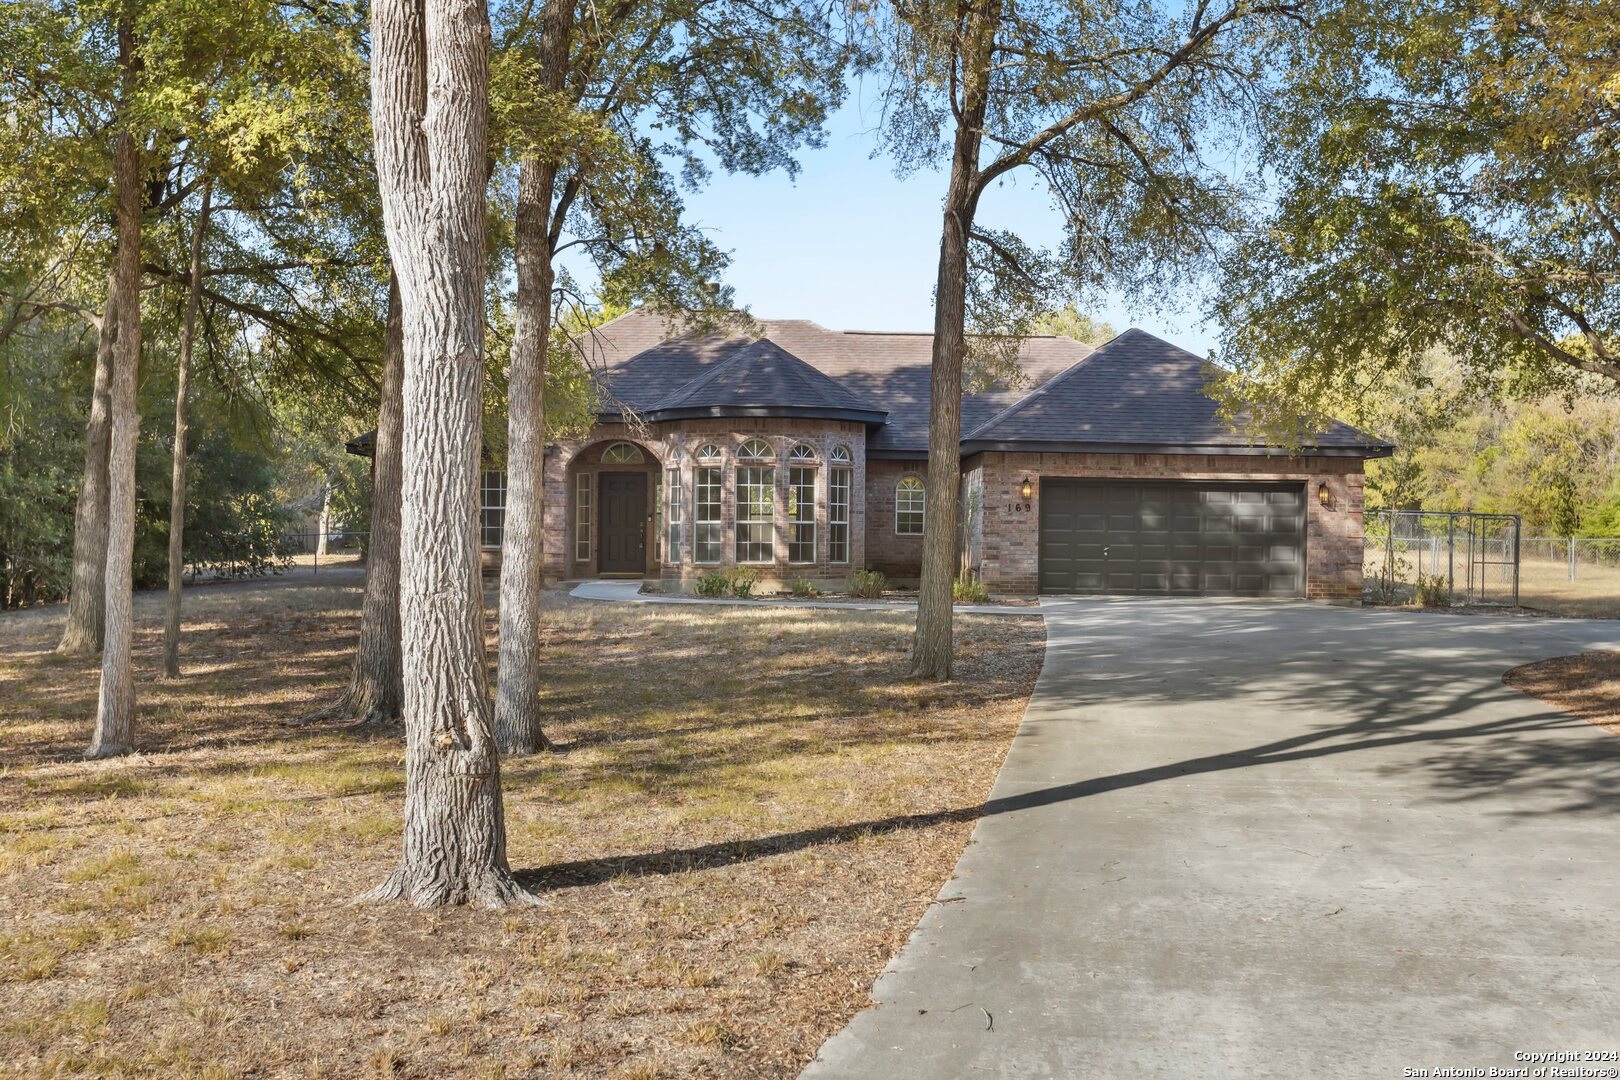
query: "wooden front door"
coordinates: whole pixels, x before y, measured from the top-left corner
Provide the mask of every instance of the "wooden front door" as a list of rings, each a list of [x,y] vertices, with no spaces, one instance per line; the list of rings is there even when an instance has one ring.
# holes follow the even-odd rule
[[[598,569],[600,573],[644,573],[646,568],[646,517],[647,511],[646,476],[642,473],[601,473],[600,478],[600,556]]]

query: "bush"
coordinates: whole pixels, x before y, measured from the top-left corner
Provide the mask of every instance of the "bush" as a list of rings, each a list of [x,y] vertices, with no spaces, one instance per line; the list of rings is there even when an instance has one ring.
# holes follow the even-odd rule
[[[820,590],[809,580],[803,577],[794,579],[790,587],[791,595],[797,598],[814,598],[820,596]]]
[[[708,598],[717,598],[726,596],[730,589],[731,583],[729,578],[723,573],[712,571],[704,574],[697,579],[694,587],[698,596]]]
[[[969,571],[964,570],[953,583],[953,600],[958,603],[971,604],[986,604],[990,598],[988,588]]]
[[[1419,574],[1415,588],[1415,599],[1418,604],[1425,607],[1434,607],[1447,606],[1450,601],[1445,575],[1424,576]]]
[[[880,599],[887,587],[887,581],[885,575],[878,571],[860,571],[853,574],[851,592],[855,597],[870,599]]]
[[[731,594],[736,598],[743,599],[750,597],[761,573],[755,567],[732,567],[729,577],[729,586]]]

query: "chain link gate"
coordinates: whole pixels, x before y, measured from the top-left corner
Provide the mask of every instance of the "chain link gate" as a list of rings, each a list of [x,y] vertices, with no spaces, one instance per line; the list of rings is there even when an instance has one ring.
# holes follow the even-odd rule
[[[1518,515],[1454,512],[1367,510],[1364,517],[1366,590],[1375,602],[1438,605],[1490,605],[1519,606],[1521,523]]]

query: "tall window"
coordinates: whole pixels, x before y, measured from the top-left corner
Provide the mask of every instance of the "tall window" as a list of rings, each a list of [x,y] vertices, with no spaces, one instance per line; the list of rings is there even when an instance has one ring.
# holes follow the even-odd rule
[[[739,465],[736,470],[735,560],[740,563],[768,563],[774,561],[774,497],[775,471],[772,465],[752,463],[772,460],[775,456],[768,444],[758,439],[749,439],[739,450]]]
[[[694,470],[694,562],[701,564],[714,564],[720,561],[722,553],[722,469],[717,465],[699,465]]]
[[[666,519],[667,523],[667,536],[665,561],[672,564],[680,563],[680,528],[682,523],[683,505],[682,478],[679,467],[667,470],[667,478],[665,486],[667,497]]]
[[[583,562],[591,559],[592,524],[593,510],[592,504],[593,482],[592,473],[579,473],[576,478],[575,535],[576,552],[575,559]]]
[[[482,547],[497,548],[502,547],[506,502],[506,475],[503,471],[485,470],[481,473],[480,528]]]
[[[835,465],[829,471],[828,519],[829,523],[829,561],[833,563],[848,563],[850,559],[850,519],[853,470],[849,467]],[[837,450],[833,455],[833,460],[838,461]]]
[[[898,536],[921,536],[924,531],[925,497],[923,483],[915,477],[906,477],[899,482],[896,489],[895,504],[895,531]]]
[[[794,465],[789,468],[788,499],[789,561],[795,563],[814,563],[816,555],[816,468],[812,465]]]

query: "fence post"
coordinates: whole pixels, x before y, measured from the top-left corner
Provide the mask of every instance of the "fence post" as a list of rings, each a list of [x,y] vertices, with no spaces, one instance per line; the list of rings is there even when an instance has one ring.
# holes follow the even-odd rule
[[[1577,578],[1577,556],[1576,543],[1575,538],[1571,537],[1567,539],[1568,561],[1568,580],[1574,582]]]
[[[1520,604],[1520,578],[1522,547],[1522,518],[1515,516],[1513,520],[1514,541],[1513,558],[1513,597],[1512,604],[1516,609]]]
[[[1448,602],[1455,605],[1455,513],[1450,513],[1448,517],[1448,533],[1447,540],[1448,562]]]

